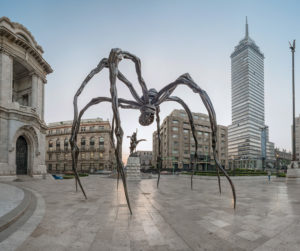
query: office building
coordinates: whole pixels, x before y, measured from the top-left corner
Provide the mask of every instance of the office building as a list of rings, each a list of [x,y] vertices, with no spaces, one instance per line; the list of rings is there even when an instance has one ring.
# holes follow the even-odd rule
[[[109,121],[104,121],[100,118],[95,119],[82,119],[79,130],[77,140],[77,144],[80,150],[77,169],[80,172],[94,172],[98,170],[112,170],[115,162],[113,147],[112,147],[110,138],[111,126]],[[63,173],[72,171],[72,164],[71,149],[69,141],[71,134],[71,129],[73,121],[61,121],[63,122],[50,123],[48,127],[46,139],[47,140],[46,161],[48,172],[55,173]]]
[[[264,87],[264,55],[254,41],[249,35],[249,30],[247,20],[246,23],[245,36],[238,44],[231,55],[231,64],[232,118],[232,123],[228,128],[228,158],[231,167],[248,168],[261,168],[268,163],[274,163],[274,144],[269,141],[269,132],[268,128],[265,124]]]
[[[184,170],[188,170],[191,168],[191,164],[196,164],[194,160],[195,144],[191,130],[187,114],[184,110],[173,110],[171,114],[164,119],[161,125],[161,140],[162,162],[162,168],[165,169]],[[213,169],[215,164],[214,161],[211,144],[211,129],[208,115],[200,113],[192,113],[194,121],[198,143],[198,157],[197,170],[208,170]],[[217,144],[218,158],[223,167],[227,168],[227,127],[225,126],[218,125]],[[153,165],[156,166],[158,151],[158,144],[157,133],[156,130],[153,134]]]

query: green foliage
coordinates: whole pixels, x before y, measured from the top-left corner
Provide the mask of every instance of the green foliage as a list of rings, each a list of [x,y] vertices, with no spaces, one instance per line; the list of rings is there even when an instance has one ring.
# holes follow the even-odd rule
[[[267,174],[267,172],[262,170],[244,169],[237,169],[233,170],[226,170],[229,176],[266,176]],[[195,175],[204,176],[217,176],[217,172],[215,171],[197,171],[196,170]],[[181,172],[181,174],[191,174],[191,172]],[[220,172],[220,176],[224,176],[224,174]]]
[[[76,177],[72,174],[65,174],[63,177],[63,179],[72,179]],[[90,175],[86,173],[79,173],[79,175],[78,173],[79,177],[85,177]]]

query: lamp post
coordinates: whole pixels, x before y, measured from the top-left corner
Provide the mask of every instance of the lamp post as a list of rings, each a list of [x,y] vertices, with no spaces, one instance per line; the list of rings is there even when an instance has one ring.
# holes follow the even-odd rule
[[[235,177],[235,169],[234,156],[231,156],[232,164],[232,168],[233,174]]]
[[[293,108],[293,119],[292,136],[292,163],[291,167],[294,168],[294,163],[296,160],[296,149],[295,132],[295,82],[294,67],[294,63],[295,45],[295,40],[293,40],[293,44],[289,43],[290,44],[290,48],[292,53],[292,94],[293,98],[292,102]]]
[[[279,155],[280,154],[276,153],[276,175],[278,178],[279,168]]]
[[[261,130],[261,153],[262,165],[262,169],[265,170],[266,154],[266,134],[267,126],[265,126],[260,128]]]

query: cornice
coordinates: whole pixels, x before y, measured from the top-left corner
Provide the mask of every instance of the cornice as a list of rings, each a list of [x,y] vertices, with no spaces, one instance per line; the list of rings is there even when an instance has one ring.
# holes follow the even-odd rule
[[[53,71],[50,65],[43,59],[42,55],[42,51],[38,51],[38,47],[34,48],[35,47],[30,44],[31,43],[23,39],[15,33],[10,30],[4,26],[0,26],[0,51],[6,50],[4,45],[6,41],[3,39],[5,38],[10,42],[22,48],[34,58],[44,70],[47,74],[52,73]],[[0,18],[0,24],[2,19],[4,18]]]
[[[260,51],[259,47],[256,45],[255,41],[250,38],[251,37],[247,37],[243,39],[242,39],[237,46],[236,45],[234,51],[231,55],[231,58],[235,56],[246,49],[250,48],[256,52],[257,54],[263,58],[264,58],[264,54]]]
[[[4,119],[11,119],[10,117],[15,115],[20,118],[20,117],[23,118],[19,121],[31,121],[36,122],[40,126],[42,130],[46,130],[48,129],[47,126],[44,121],[39,118],[38,114],[29,112],[22,111],[14,109],[8,109],[2,106],[0,106],[0,117]],[[4,113],[4,117],[3,115]],[[18,120],[17,118],[16,120]]]
[[[232,58],[237,55],[241,52],[247,49],[251,49],[257,53],[258,55],[264,59],[265,58],[263,53],[261,53],[259,49],[255,48],[258,46],[254,46],[250,44],[246,44],[248,45],[245,45],[235,49],[233,53],[232,53],[230,57]]]
[[[30,73],[29,72],[29,76],[33,75],[34,74],[38,76],[42,79],[44,83],[47,83],[46,76],[47,72],[45,72],[45,68],[43,67],[38,63],[38,65],[34,65],[33,63],[28,61],[28,58],[25,54],[25,59],[22,55],[12,48],[4,43],[1,43],[2,41],[0,40],[0,52],[5,54],[8,55],[8,56],[16,59],[27,68]]]
[[[36,48],[36,49],[40,51],[40,53],[44,53],[43,49],[42,48],[36,41],[33,35],[32,34],[26,27],[19,23],[13,22],[7,17],[1,17],[0,19],[0,23],[2,22],[6,22],[13,30],[17,32],[21,31],[25,33],[26,34],[19,33],[24,36],[24,35],[29,37],[33,44]],[[17,31],[18,30],[20,31]]]

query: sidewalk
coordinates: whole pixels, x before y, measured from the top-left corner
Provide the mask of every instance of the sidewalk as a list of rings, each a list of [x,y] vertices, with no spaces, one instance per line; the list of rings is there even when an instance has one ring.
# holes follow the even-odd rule
[[[237,193],[237,207],[235,211],[232,207],[232,201],[231,192],[227,181],[222,178],[222,196],[219,195],[217,181],[197,179],[194,182],[194,190],[190,191],[190,180],[180,176],[162,176],[159,189],[156,188],[156,179],[142,180],[138,182],[128,183],[130,200],[132,206],[133,216],[129,213],[124,196],[121,181],[118,192],[116,186],[116,180],[95,175],[81,178],[89,199],[85,200],[80,191],[76,193],[74,180],[45,180],[22,182],[17,184],[23,188],[38,192],[45,200],[45,213],[40,223],[25,241],[18,247],[18,251],[51,250],[59,251],[64,250],[115,250],[130,251],[138,250],[149,251],[159,250],[163,251],[174,250],[277,250],[298,250],[300,243],[298,237],[300,233],[300,199],[299,195],[300,183],[293,181],[287,182],[280,180],[268,182],[260,179],[234,180]]]

